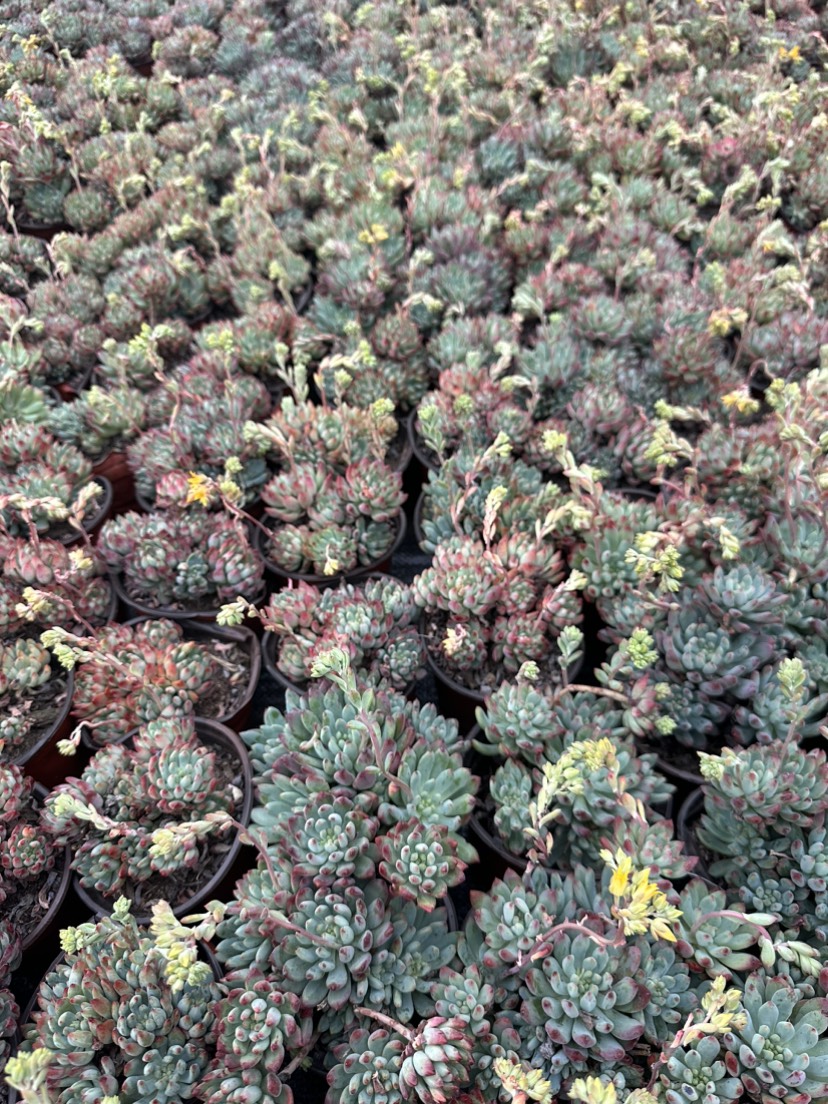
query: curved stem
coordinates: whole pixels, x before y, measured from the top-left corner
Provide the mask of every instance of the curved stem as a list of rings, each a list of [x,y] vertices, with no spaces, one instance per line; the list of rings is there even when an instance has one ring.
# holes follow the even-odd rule
[[[362,1006],[358,1006],[353,1009],[357,1013],[373,1019],[377,1022],[402,1035],[410,1042],[414,1041],[416,1035],[413,1031],[386,1014]]]

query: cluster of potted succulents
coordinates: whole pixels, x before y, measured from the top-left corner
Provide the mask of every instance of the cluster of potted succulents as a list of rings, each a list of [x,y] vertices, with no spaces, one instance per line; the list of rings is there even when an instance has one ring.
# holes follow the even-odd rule
[[[828,685],[828,8],[823,0],[658,0],[364,4],[310,0],[8,0],[0,32],[0,1090],[21,1104],[453,1104],[811,1104],[828,1099]]]

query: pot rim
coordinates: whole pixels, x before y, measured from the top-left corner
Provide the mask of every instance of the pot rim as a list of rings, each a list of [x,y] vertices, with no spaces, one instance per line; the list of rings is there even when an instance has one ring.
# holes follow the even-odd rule
[[[23,769],[41,752],[45,749],[54,738],[56,734],[65,724],[70,715],[74,691],[74,672],[70,670],[65,672],[61,671],[66,680],[66,694],[64,703],[52,724],[41,737],[29,750],[18,757],[12,757],[10,761]]]
[[[24,954],[35,945],[46,933],[65,902],[72,879],[71,862],[71,852],[68,843],[62,850],[62,873],[57,889],[48,909],[38,924],[21,944],[21,950]],[[32,792],[37,804],[41,806],[49,792],[48,788],[40,783],[35,783]]]
[[[253,539],[254,546],[264,560],[266,571],[272,576],[284,581],[299,581],[309,583],[323,589],[329,589],[338,585],[342,582],[362,582],[370,575],[384,573],[377,570],[379,566],[392,559],[399,549],[405,537],[407,526],[406,516],[402,507],[395,520],[397,527],[397,534],[389,547],[383,554],[370,564],[359,566],[327,576],[310,573],[289,572],[279,566],[267,556],[264,550],[265,535],[261,528],[255,527]]]
[[[123,572],[110,568],[109,576],[118,598],[125,608],[126,612],[135,611],[131,616],[155,619],[164,618],[181,622],[185,620],[209,624],[213,623],[220,612],[221,606],[202,610],[190,608],[178,609],[171,607],[151,607],[142,600],[131,596],[125,588]],[[255,605],[262,601],[265,595],[266,587],[264,581],[249,600]]]
[[[204,741],[204,736],[213,736],[213,742],[229,746],[241,763],[244,791],[241,810],[236,818],[245,828],[249,825],[254,799],[254,789],[252,769],[246,748],[239,736],[224,724],[211,719],[195,717],[196,734]],[[233,868],[243,845],[238,830],[234,829],[232,841],[219,867],[207,882],[180,905],[171,910],[178,919],[196,910],[198,906],[211,898]],[[111,912],[115,901],[83,886],[77,873],[73,872],[73,883],[76,894],[96,919]],[[148,926],[152,919],[151,913],[133,914],[139,925]],[[132,739],[135,729],[114,743],[120,744]]]
[[[92,516],[84,519],[82,523],[83,530],[90,538],[109,516],[112,506],[114,494],[112,483],[106,476],[94,475],[88,480],[102,486],[104,492],[99,507]],[[75,531],[54,538],[68,548],[78,543],[83,538]],[[48,532],[44,536],[48,537]]]

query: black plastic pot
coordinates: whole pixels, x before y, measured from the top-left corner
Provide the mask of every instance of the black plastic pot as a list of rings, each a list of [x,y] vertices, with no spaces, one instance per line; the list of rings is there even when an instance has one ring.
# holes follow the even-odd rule
[[[57,947],[57,938],[61,929],[66,926],[69,901],[69,891],[72,879],[72,873],[70,868],[71,852],[67,844],[56,858],[56,865],[60,872],[60,878],[50,905],[40,922],[21,943],[21,949],[24,954],[30,953],[42,960],[49,952],[52,942]],[[47,788],[40,784],[35,784],[33,792],[37,805],[42,806],[49,792]]]
[[[108,478],[97,475],[92,480],[103,488],[103,494],[100,498],[98,507],[92,515],[84,518],[82,523],[84,531],[93,543],[101,527],[108,517],[112,509],[113,499],[113,488]],[[75,530],[70,530],[59,535],[55,538],[65,546],[69,547],[77,544],[84,538]]]
[[[286,571],[268,557],[266,550],[267,537],[260,527],[256,526],[253,533],[253,544],[265,561],[266,577],[270,585],[270,591],[281,589],[291,581],[300,581],[309,583],[322,589],[327,589],[338,586],[342,582],[361,582],[371,575],[391,572],[392,560],[404,540],[406,532],[406,515],[401,511],[397,518],[397,534],[387,552],[374,563],[339,572],[330,576]]]
[[[164,607],[154,607],[128,593],[124,585],[123,577],[120,572],[110,572],[110,578],[119,600],[125,619],[138,618],[167,618],[177,621],[190,621],[205,624],[214,624],[220,611],[220,607],[203,609]],[[254,604],[258,604],[264,597],[264,584],[261,589],[247,598]]]
[[[697,857],[697,862],[691,876],[699,878],[712,888],[719,889],[723,887],[712,879],[707,866],[706,857],[696,835],[696,826],[704,810],[704,795],[702,789],[698,788],[687,797],[680,808],[676,822],[676,836],[683,843],[685,853]]]
[[[414,536],[418,546],[422,550],[424,545],[425,535],[422,526],[423,513],[425,500],[425,490],[423,489],[418,497],[413,511],[412,520],[412,527]]]
[[[413,408],[406,420],[408,434],[414,458],[421,466],[424,472],[423,480],[429,471],[439,471],[439,465],[433,455],[426,448],[416,429],[417,413],[417,408]]]
[[[395,471],[405,475],[413,459],[413,451],[405,423],[399,423],[398,435],[394,440],[399,442],[400,447],[397,456],[393,461],[389,459],[387,462],[391,468]]]
[[[87,367],[68,380],[62,382],[55,385],[55,389],[61,400],[65,402],[72,402],[82,393],[88,388],[93,372],[93,365]]]
[[[53,224],[40,223],[33,220],[22,218],[16,218],[15,222],[17,229],[20,233],[30,237],[34,237],[47,242],[51,241],[57,234],[70,231],[69,225],[65,223],[51,223]]]
[[[471,689],[455,679],[445,671],[435,659],[430,650],[426,648],[427,663],[436,683],[438,703],[441,712],[457,720],[463,733],[468,733],[477,722],[476,717],[477,708],[483,706],[488,695],[494,692],[501,680],[484,691]],[[583,659],[569,667],[567,680],[571,683],[575,681],[583,665]]]
[[[241,840],[237,831],[218,869],[199,890],[173,910],[175,916],[180,918],[196,911],[200,905],[212,899],[225,899],[248,865],[244,860]],[[197,718],[195,723],[197,733],[205,745],[219,746],[234,753],[241,764],[244,794],[241,809],[236,818],[244,827],[249,824],[254,795],[252,770],[246,748],[237,734],[227,727],[215,721]],[[110,913],[117,898],[108,898],[82,885],[79,878],[74,876],[74,887],[77,895],[95,917]],[[150,914],[135,914],[139,925],[149,925],[152,918]],[[132,733],[123,738],[122,743],[132,739]]]
[[[440,712],[457,720],[462,733],[468,733],[476,723],[476,709],[484,704],[486,695],[481,691],[470,689],[457,681],[445,672],[433,658],[430,651],[426,648],[426,655],[428,666],[435,679]]]
[[[687,770],[670,761],[669,756],[662,753],[659,748],[649,743],[637,740],[636,745],[639,754],[656,754],[656,768],[676,786],[677,799],[682,801],[703,784],[703,779],[700,772]]]
[[[263,635],[261,648],[262,658],[262,664],[266,672],[283,691],[291,691],[300,696],[307,692],[309,683],[300,684],[291,680],[277,667],[276,652],[277,641],[274,633],[266,631]]]

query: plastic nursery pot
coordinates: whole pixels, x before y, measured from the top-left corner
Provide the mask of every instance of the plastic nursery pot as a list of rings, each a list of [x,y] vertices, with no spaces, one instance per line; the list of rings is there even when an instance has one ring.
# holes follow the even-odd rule
[[[184,638],[201,643],[215,641],[238,644],[246,653],[249,664],[249,677],[246,689],[238,697],[232,707],[231,711],[211,719],[230,728],[237,733],[246,727],[250,712],[251,703],[259,682],[262,664],[262,649],[254,632],[246,626],[232,627],[221,627],[193,621],[180,621],[178,623],[183,632]],[[150,618],[144,616],[131,619],[125,623],[131,628],[147,620],[158,620],[157,616]]]
[[[147,52],[139,57],[129,60],[130,65],[136,73],[148,79],[152,77],[153,73],[153,60],[151,52]]]
[[[49,949],[51,942],[57,944],[57,937],[61,929],[69,924],[69,915],[72,911],[69,896],[72,874],[70,867],[71,852],[68,844],[56,858],[55,869],[59,876],[49,907],[34,929],[22,940],[21,949],[24,954],[30,951],[41,960]],[[33,792],[38,806],[42,806],[49,792],[45,786],[36,783]]]
[[[74,674],[70,671],[65,673],[66,684],[65,699],[55,719],[49,727],[32,746],[19,756],[11,760],[37,782],[46,787],[50,788],[65,780],[69,768],[74,767],[74,761],[60,754],[57,749],[57,743],[68,736],[72,728],[70,717],[74,684]]]
[[[496,879],[502,879],[507,870],[512,869],[522,876],[527,866],[527,859],[508,850],[500,839],[488,831],[478,814],[474,813],[470,819],[469,826],[471,834],[474,838],[474,844],[478,852],[480,870],[485,872],[486,889],[490,888]]]
[[[103,493],[99,500],[99,504],[92,514],[84,518],[82,523],[85,534],[94,542],[100,529],[112,510],[113,498],[113,488],[108,478],[101,476],[94,476],[92,481],[99,484],[103,488]],[[77,544],[83,539],[75,529],[69,529],[55,537],[68,548]]]
[[[434,455],[426,447],[416,429],[417,411],[416,406],[407,417],[406,422],[409,440],[414,457],[424,470],[423,480],[428,471],[439,471],[439,465]]]
[[[127,453],[121,450],[112,450],[101,457],[93,466],[93,476],[107,478],[112,487],[112,502],[111,509],[113,514],[123,513],[133,508],[136,502],[135,484],[133,474],[127,462]]]
[[[658,491],[649,485],[631,486],[625,485],[609,489],[611,493],[619,494],[633,500],[640,500],[655,501],[658,496]]]
[[[698,771],[689,770],[673,762],[662,746],[655,746],[643,740],[635,740],[636,748],[639,754],[656,754],[656,768],[676,786],[676,794],[682,800],[703,784],[703,778]],[[683,749],[676,745],[677,754]]]
[[[428,647],[426,653],[427,664],[436,681],[438,703],[440,712],[457,720],[462,733],[468,733],[476,723],[476,708],[484,704],[485,696],[483,692],[468,688],[451,677],[434,659]]]
[[[19,218],[14,220],[18,231],[22,234],[48,242],[52,240],[57,234],[69,231],[71,228],[65,223],[59,223],[47,224]]]
[[[680,808],[676,822],[676,836],[683,843],[686,854],[696,857],[697,861],[695,868],[691,873],[691,877],[699,878],[713,888],[718,889],[722,887],[710,877],[705,855],[696,835],[696,826],[704,810],[704,794],[700,788],[693,791],[685,800]]]
[[[389,453],[386,457],[386,462],[393,471],[405,474],[412,462],[413,456],[413,451],[407,427],[407,418],[405,422],[400,422],[398,431],[396,436],[389,446]]]
[[[253,544],[263,557],[265,564],[266,577],[271,591],[281,589],[291,581],[300,581],[312,584],[321,589],[329,589],[337,586],[342,582],[361,582],[371,575],[390,572],[393,557],[400,547],[405,537],[406,529],[406,516],[401,510],[396,520],[397,532],[392,544],[384,555],[373,563],[336,573],[330,576],[296,572],[287,572],[268,557],[266,549],[267,542],[266,535],[260,527],[256,526],[253,533]]]
[[[163,606],[154,607],[143,601],[130,595],[125,587],[122,574],[118,572],[110,572],[110,578],[121,605],[124,619],[145,618],[166,618],[177,621],[188,621],[214,625],[221,607],[203,609],[167,607]],[[253,604],[257,604],[264,598],[264,586],[253,595],[248,597]]]
[[[69,379],[57,384],[55,389],[63,402],[72,402],[87,388],[92,377],[93,369],[91,365]]]
[[[288,678],[277,666],[277,641],[274,633],[265,631],[262,638],[261,650],[262,656],[262,664],[266,672],[275,683],[284,691],[291,691],[298,695],[304,694],[308,686],[307,681],[303,685]]]
[[[291,691],[300,696],[305,695],[315,682],[320,680],[306,680],[300,683],[289,679],[277,666],[277,640],[274,633],[266,631],[263,635],[261,647],[262,664],[266,672],[283,691]],[[404,688],[401,692],[409,701],[414,699],[418,680],[415,679]]]
[[[423,514],[425,502],[425,490],[422,489],[414,507],[412,518],[412,526],[414,537],[419,548],[422,549],[425,536],[422,526]]]
[[[230,894],[235,883],[248,867],[241,840],[235,829],[232,841],[217,870],[197,891],[173,909],[174,915],[180,918],[198,910],[199,906],[212,899],[223,899]],[[215,721],[199,718],[195,718],[196,733],[205,745],[231,751],[239,761],[241,768],[243,792],[242,806],[236,818],[243,826],[249,824],[254,794],[252,770],[246,749],[238,735],[226,726]],[[117,897],[108,898],[82,885],[79,878],[74,876],[75,893],[96,918],[110,913]],[[152,918],[150,914],[135,914],[137,923],[148,926]],[[123,743],[132,738],[130,733],[119,742]]]
[[[468,872],[467,879],[474,888],[487,891],[496,879],[503,877],[507,869],[511,869],[522,875],[527,865],[527,859],[510,851],[499,837],[492,833],[484,823],[480,810],[488,795],[489,779],[500,758],[485,756],[474,749],[471,742],[480,738],[481,730],[476,723],[468,733],[469,748],[464,755],[464,765],[480,777],[480,786],[475,807],[468,824],[480,860]]]

